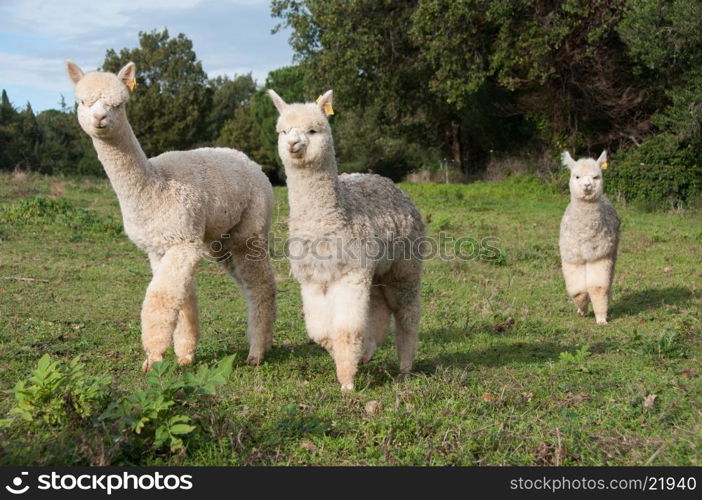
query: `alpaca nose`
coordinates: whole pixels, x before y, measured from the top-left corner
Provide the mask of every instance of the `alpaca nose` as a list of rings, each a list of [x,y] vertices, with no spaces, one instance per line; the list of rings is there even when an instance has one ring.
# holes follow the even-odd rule
[[[93,112],[93,118],[95,126],[100,127],[104,127],[106,124],[106,119],[107,113],[104,111],[97,111]]]
[[[290,138],[288,141],[288,147],[290,152],[293,153],[298,153],[303,149],[305,145],[303,140],[301,137],[297,136],[296,137]]]

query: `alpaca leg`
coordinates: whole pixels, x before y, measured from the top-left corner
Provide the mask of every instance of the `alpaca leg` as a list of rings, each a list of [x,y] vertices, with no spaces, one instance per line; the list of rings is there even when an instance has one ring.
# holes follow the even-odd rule
[[[591,300],[597,323],[601,325],[607,324],[607,315],[611,286],[611,277],[613,269],[613,261],[609,259],[601,259],[595,262],[588,262],[586,279],[587,283],[587,290]]]
[[[396,344],[401,373],[406,374],[410,372],[417,349],[419,329],[419,323],[421,311],[420,307],[419,296],[416,300],[408,302],[399,310],[395,312],[396,328]]]
[[[331,354],[332,344],[329,339],[331,335],[334,315],[332,297],[329,295],[327,287],[314,283],[301,283],[301,292],[305,324],[308,335],[312,340],[321,345]]]
[[[252,366],[257,366],[262,362],[265,352],[271,347],[273,339],[273,326],[276,314],[276,307],[275,303],[276,287],[274,278],[268,255],[255,257],[249,254],[245,245],[236,245],[232,246],[232,256],[222,262],[226,270],[231,274],[241,287],[247,302],[248,319],[247,324],[247,335],[249,343],[249,353],[247,359],[247,363]]]
[[[147,357],[143,365],[143,370],[148,371],[153,363],[161,361],[164,353],[171,343],[180,312],[185,303],[192,284],[195,268],[201,257],[200,249],[187,246],[171,247],[163,256],[158,263],[152,280],[147,289],[146,294],[142,307],[141,319],[142,325],[142,341]]]
[[[420,298],[420,283],[423,261],[414,259],[403,259],[395,262],[391,271],[384,279],[386,285],[383,289],[387,303],[393,313],[395,320],[395,328],[396,346],[400,367],[400,373],[405,374],[410,372],[417,349],[421,311]]]
[[[363,347],[363,340],[361,334],[357,332],[342,330],[333,335],[331,353],[335,362],[338,381],[341,383],[341,392],[351,392],[354,388],[354,379],[361,359]]]
[[[388,306],[383,293],[379,285],[372,285],[370,293],[370,306],[368,324],[363,345],[363,352],[361,360],[361,364],[365,364],[369,362],[378,346],[382,344],[389,327],[391,312]]]
[[[174,350],[180,366],[192,364],[196,347],[200,335],[199,328],[199,318],[196,293],[194,280],[188,289],[184,304],[179,313],[177,324],[173,336]]]
[[[366,332],[369,308],[370,281],[363,278],[347,277],[330,286],[328,293],[333,303],[333,322],[331,340],[332,345],[331,352],[336,365],[337,377],[341,385],[342,392],[352,391],[354,387],[354,378],[363,353],[363,341]]]
[[[587,271],[586,264],[577,264],[562,262],[562,269],[568,294],[573,300],[576,306],[579,315],[584,316],[587,314],[588,304],[588,294],[586,280],[586,273]]]
[[[393,311],[395,322],[396,347],[400,366],[400,373],[405,374],[410,372],[417,349],[421,310],[419,292],[419,284],[409,286],[396,283],[384,289],[387,302]]]
[[[192,285],[189,289],[182,309],[180,310],[175,330],[173,336],[174,350],[179,362],[180,366],[191,364],[193,360],[195,350],[199,337],[199,319],[194,279]],[[156,274],[162,255],[150,254],[149,257],[152,270],[152,274]]]

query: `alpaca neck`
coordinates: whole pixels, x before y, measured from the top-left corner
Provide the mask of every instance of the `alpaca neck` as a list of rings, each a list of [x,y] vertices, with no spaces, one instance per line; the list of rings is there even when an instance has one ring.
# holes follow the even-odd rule
[[[321,165],[308,165],[296,166],[286,169],[291,226],[299,227],[307,222],[317,221],[323,218],[326,222],[325,227],[332,228],[338,225],[345,225],[346,215],[343,206],[335,161],[332,156],[332,161],[328,161]]]
[[[132,199],[134,194],[153,184],[156,179],[156,173],[147,158],[133,132],[129,123],[125,121],[121,133],[109,138],[93,138],[93,143],[99,159],[102,164],[122,207]]]
[[[579,220],[587,221],[588,225],[596,224],[603,219],[602,202],[602,197],[595,200],[590,201],[572,198],[571,205],[576,213],[580,214]]]
[[[599,211],[601,203],[602,197],[592,200],[585,200],[573,197],[572,196],[571,201],[572,205],[580,210],[587,211]]]

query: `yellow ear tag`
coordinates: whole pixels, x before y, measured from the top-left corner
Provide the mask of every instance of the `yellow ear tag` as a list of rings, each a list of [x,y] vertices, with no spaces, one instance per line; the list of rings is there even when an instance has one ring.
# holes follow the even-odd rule
[[[133,92],[135,90],[137,83],[136,78],[132,78],[131,80],[127,82],[127,87],[129,88],[130,92]]]
[[[606,170],[608,167],[608,163],[605,161],[600,164],[600,166],[602,170]]]
[[[329,116],[334,115],[334,111],[332,107],[331,103],[327,102],[323,105],[323,110],[325,114],[325,115]],[[316,103],[319,103],[323,96],[321,95],[317,98]]]

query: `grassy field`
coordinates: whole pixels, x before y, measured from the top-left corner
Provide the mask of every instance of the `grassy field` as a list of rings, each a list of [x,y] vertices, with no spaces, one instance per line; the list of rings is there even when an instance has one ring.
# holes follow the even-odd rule
[[[515,178],[500,183],[461,185],[403,185],[428,222],[429,234],[489,240],[499,251],[497,258],[464,260],[434,258],[426,262],[422,291],[423,313],[418,354],[412,376],[400,380],[392,336],[358,375],[355,394],[341,396],[330,356],[306,338],[298,287],[284,258],[274,262],[278,288],[278,317],[273,348],[262,367],[246,367],[246,310],[241,293],[217,265],[205,261],[197,271],[202,331],[196,365],[186,373],[236,353],[232,374],[216,394],[188,404],[186,411],[199,430],[188,436],[178,451],[156,446],[135,433],[110,446],[97,419],[80,425],[44,426],[13,422],[0,429],[0,464],[92,464],[349,465],[489,465],[702,465],[702,384],[700,318],[702,302],[702,213],[648,213],[617,204],[623,225],[609,326],[596,326],[593,316],[579,318],[564,289],[557,250],[558,226],[568,198],[531,178]],[[0,179],[0,417],[16,404],[12,387],[26,377],[44,353],[65,362],[79,354],[90,374],[110,376],[113,389],[125,394],[144,388],[138,312],[150,275],[147,258],[123,235],[116,197],[106,181],[3,175]],[[287,191],[278,187],[274,231],[278,237],[286,236]]]

